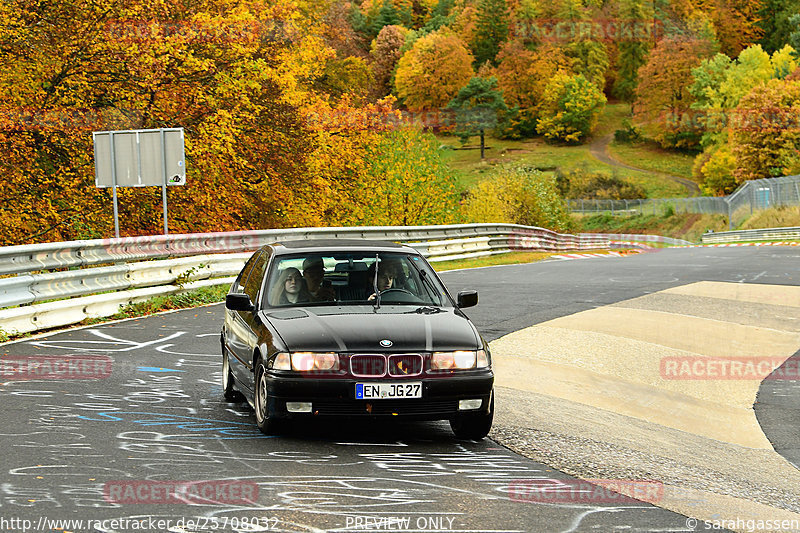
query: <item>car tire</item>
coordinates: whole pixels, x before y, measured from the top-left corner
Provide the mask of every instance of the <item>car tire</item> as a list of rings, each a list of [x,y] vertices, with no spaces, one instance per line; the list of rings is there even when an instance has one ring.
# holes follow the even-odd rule
[[[229,362],[229,356],[223,347],[222,380],[223,395],[225,400],[229,402],[237,402],[241,401],[243,397],[235,388],[235,383]]]
[[[275,435],[279,430],[279,422],[274,415],[274,404],[269,395],[269,389],[266,369],[263,364],[259,361],[256,366],[255,381],[254,406],[256,419],[256,423],[260,431],[266,435]]]
[[[492,392],[488,411],[484,413],[460,415],[450,420],[450,425],[453,432],[457,438],[471,440],[480,440],[487,436],[492,426],[494,409],[494,394]]]

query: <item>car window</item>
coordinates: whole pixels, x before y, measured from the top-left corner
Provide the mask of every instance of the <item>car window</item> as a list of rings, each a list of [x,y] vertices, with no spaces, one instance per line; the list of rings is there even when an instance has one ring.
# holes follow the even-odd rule
[[[234,282],[231,288],[231,292],[238,293],[244,292],[245,284],[257,260],[261,256],[261,251],[256,251],[248,260],[237,278]]]
[[[277,257],[271,268],[267,284],[267,306],[323,305],[332,303],[354,305],[373,305],[379,293],[382,305],[447,306],[452,305],[443,285],[429,265],[420,256],[400,253],[353,252],[343,253],[330,252]]]
[[[262,284],[266,263],[266,255],[262,252],[256,257],[248,277],[244,285],[244,291],[250,298],[251,302],[258,303],[258,294]]]

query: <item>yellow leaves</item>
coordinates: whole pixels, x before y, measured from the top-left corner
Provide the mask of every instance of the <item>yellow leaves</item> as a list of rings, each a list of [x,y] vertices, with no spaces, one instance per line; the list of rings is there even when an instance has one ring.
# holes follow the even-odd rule
[[[409,109],[413,111],[439,108],[445,106],[469,80],[473,74],[472,65],[473,57],[459,37],[452,33],[441,31],[419,38],[410,50],[404,54],[398,63],[395,81],[397,92]]]

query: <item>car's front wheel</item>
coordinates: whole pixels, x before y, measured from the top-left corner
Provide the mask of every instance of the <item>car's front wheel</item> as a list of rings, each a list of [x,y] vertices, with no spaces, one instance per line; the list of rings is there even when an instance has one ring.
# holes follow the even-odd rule
[[[269,396],[268,387],[268,382],[266,369],[263,364],[259,362],[256,369],[255,386],[255,412],[257,425],[260,431],[267,435],[275,434],[278,430],[278,422],[275,418],[274,413],[274,405]]]
[[[494,395],[492,392],[488,411],[474,414],[462,414],[450,420],[450,425],[453,432],[458,439],[480,440],[487,436],[492,426],[494,409]]]

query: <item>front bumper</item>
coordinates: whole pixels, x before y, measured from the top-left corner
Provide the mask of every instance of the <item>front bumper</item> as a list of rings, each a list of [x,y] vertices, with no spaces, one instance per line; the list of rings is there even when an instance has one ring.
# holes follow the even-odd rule
[[[378,417],[398,417],[417,420],[438,420],[449,419],[460,414],[487,413],[494,380],[492,370],[481,370],[456,375],[452,374],[399,379],[383,378],[378,379],[324,378],[317,376],[300,377],[271,374],[268,390],[270,405],[276,418],[294,418],[351,416]],[[378,382],[390,383],[422,382],[422,398],[412,399],[379,399],[363,400],[355,398],[355,385],[359,382]],[[286,402],[309,402],[313,405],[310,413],[288,413]],[[482,399],[481,408],[466,411],[459,411],[459,400]]]

